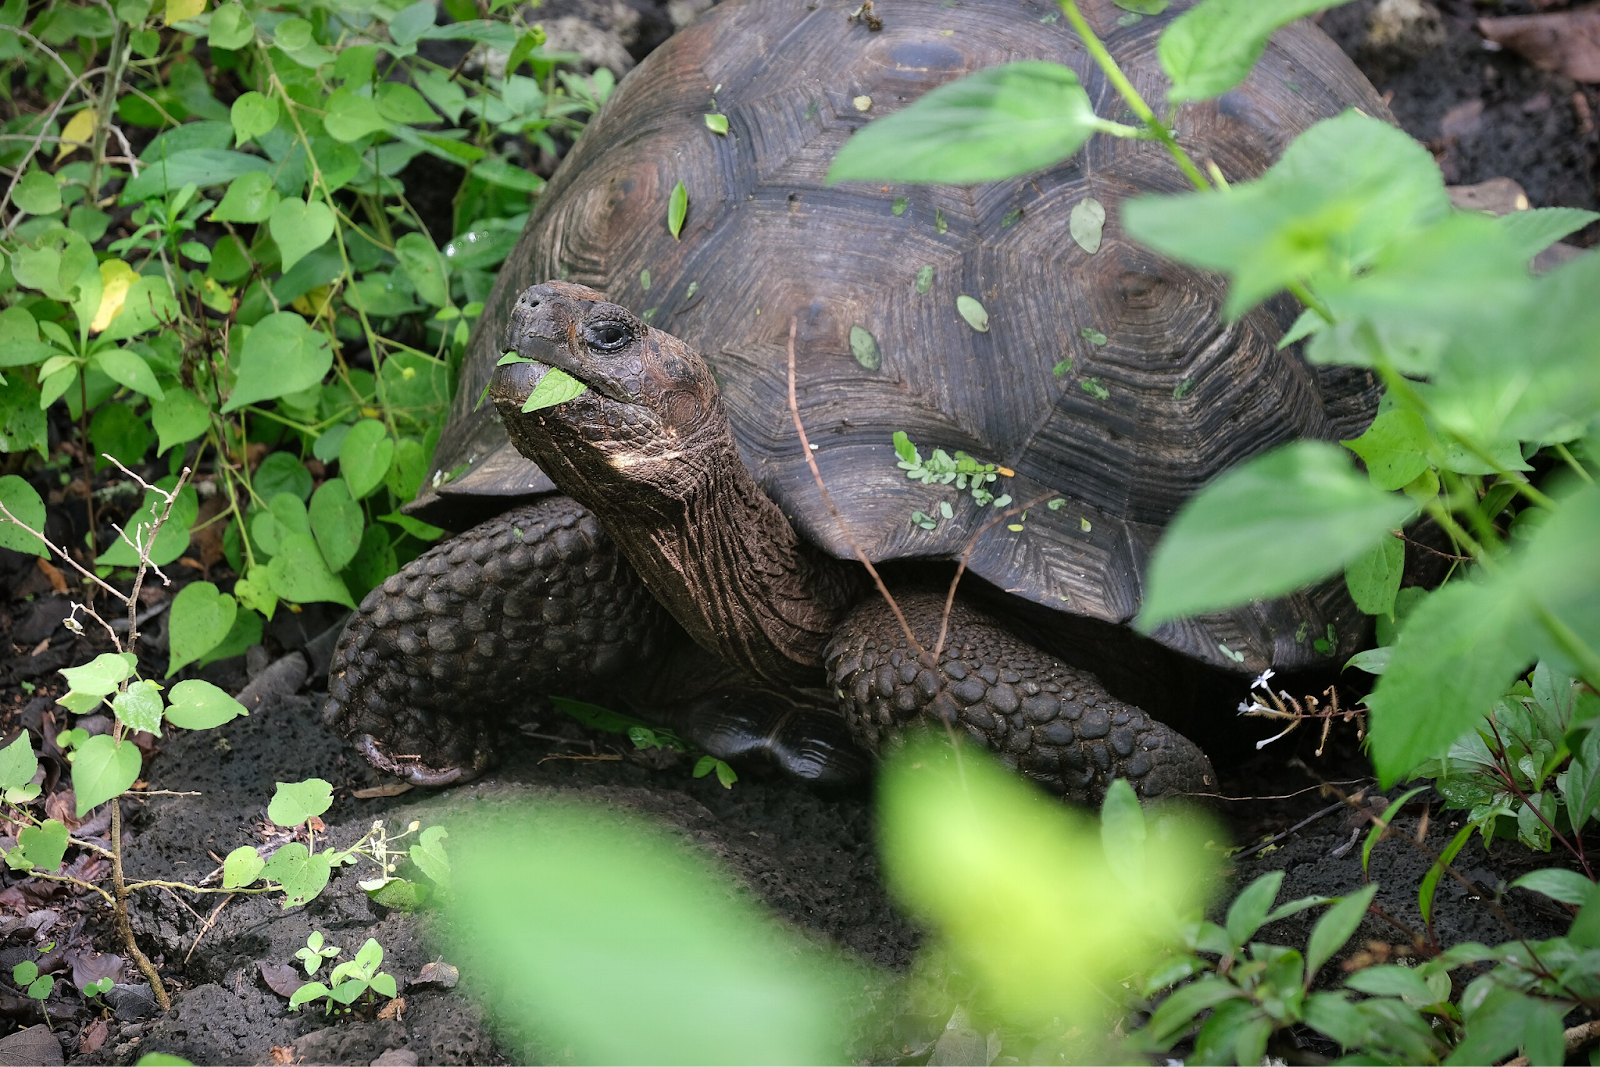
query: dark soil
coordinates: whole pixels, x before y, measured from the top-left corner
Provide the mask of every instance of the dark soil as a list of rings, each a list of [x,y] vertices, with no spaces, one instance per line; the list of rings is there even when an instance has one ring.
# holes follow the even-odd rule
[[[548,720],[529,729],[570,740],[519,739],[487,781],[450,791],[362,801],[351,794],[380,780],[317,716],[321,695],[271,695],[247,718],[208,733],[170,732],[146,767],[150,787],[202,794],[152,798],[130,813],[130,869],[143,876],[204,877],[230,849],[266,835],[265,806],[275,783],[320,776],[335,784],[336,801],[324,819],[331,840],[352,842],[379,817],[398,829],[414,818],[434,823],[474,797],[563,794],[636,810],[662,819],[719,859],[784,919],[885,968],[904,970],[919,946],[918,934],[889,901],[878,874],[869,794],[823,797],[803,787],[749,773],[731,790],[691,776],[687,759],[624,751],[631,745]],[[464,973],[458,990],[406,987],[436,955],[430,920],[372,905],[347,869],[308,907],[286,911],[267,897],[206,898],[193,906],[151,891],[139,899],[137,934],[177,991],[174,1011],[159,1016],[135,972],[125,967],[113,996],[114,1018],[82,1005],[66,981],[51,1004],[51,1023],[73,1063],[128,1063],[155,1049],[203,1062],[440,1063],[505,1062],[508,1055],[470,997],[481,977]],[[1479,11],[1470,0],[1443,0],[1438,25],[1396,45],[1369,45],[1367,25],[1378,0],[1361,0],[1325,14],[1321,24],[1363,65],[1408,131],[1431,145],[1452,182],[1468,184],[1505,176],[1520,182],[1535,206],[1596,207],[1597,92],[1484,48],[1471,26]],[[1214,801],[1237,841],[1272,844],[1234,856],[1232,873],[1239,884],[1270,870],[1286,871],[1282,898],[1345,893],[1363,884],[1360,839],[1367,822],[1352,806],[1326,812],[1332,798],[1316,788],[1325,780],[1379,808],[1348,727],[1337,727],[1328,756],[1315,758],[1316,737],[1295,734],[1264,749],[1213,750],[1227,799]],[[0,648],[0,726],[53,738],[56,671],[100,650],[62,629],[66,601],[29,561],[0,549]],[[382,943],[406,1004],[397,1018],[327,1022],[317,1010],[291,1013],[263,979],[262,968],[288,965],[312,928],[352,950],[370,935]],[[1524,870],[1553,862],[1510,844],[1487,853],[1474,841],[1455,863],[1473,887],[1446,879],[1439,888],[1435,932],[1442,942],[1506,939],[1496,907],[1531,938],[1549,936],[1564,926],[1564,916],[1531,895],[1503,888]],[[117,951],[102,912],[59,889],[6,876],[0,895],[0,972],[47,941]],[[1415,889],[1432,861],[1412,842],[1430,795],[1423,794],[1371,856],[1385,920],[1369,917],[1351,947],[1373,959],[1403,954],[1421,924]],[[945,1020],[905,1015],[863,1056],[924,1063]],[[278,623],[250,667],[300,647],[336,619],[308,614]],[[50,530],[59,542],[81,539],[82,510],[53,506]],[[1316,913],[1306,913],[1265,932],[1276,941],[1302,945]],[[0,987],[0,1014],[23,1024],[41,1021],[36,1008]],[[233,691],[248,679],[242,659],[209,667],[203,674]],[[1459,824],[1434,804],[1425,842],[1437,850]],[[146,653],[165,661],[162,615],[150,621]],[[1029,1062],[1035,1050],[1001,1048],[999,1055]],[[307,657],[325,667],[326,645],[312,644]],[[658,36],[661,19],[652,15],[640,37]],[[1502,13],[1520,13],[1529,0],[1505,0]],[[52,964],[64,978],[72,965],[59,955]],[[61,763],[45,759],[48,774],[64,774]]]

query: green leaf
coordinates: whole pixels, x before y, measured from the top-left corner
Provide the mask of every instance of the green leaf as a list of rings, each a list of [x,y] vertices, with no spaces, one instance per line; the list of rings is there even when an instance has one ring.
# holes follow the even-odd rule
[[[237,609],[235,597],[219,592],[213,582],[199,581],[186,586],[174,597],[170,610],[169,633],[170,659],[166,677],[170,677],[183,667],[209,652],[219,644],[232,627]]]
[[[715,113],[708,113],[703,116],[706,127],[716,134],[725,136],[729,130],[728,118],[725,114]]]
[[[258,223],[268,220],[281,199],[275,188],[271,175],[264,171],[256,171],[241,175],[229,183],[221,201],[210,215],[210,220],[243,223]]]
[[[849,338],[851,350],[857,362],[866,370],[875,371],[880,368],[882,360],[877,340],[872,333],[857,324],[851,327]]]
[[[269,161],[260,157],[219,148],[196,148],[177,152],[168,157],[148,160],[139,175],[126,183],[120,196],[121,204],[130,205],[157,198],[170,191],[178,190],[189,184],[206,187],[223,185],[247,173],[268,171],[271,166]]]
[[[396,241],[395,254],[408,279],[412,282],[418,296],[432,305],[441,307],[449,304],[449,296],[446,269],[442,258],[430,237],[422,232],[409,232]]]
[[[318,895],[327,885],[331,871],[330,856],[326,853],[312,854],[301,842],[290,842],[277,850],[262,870],[262,877],[280,884],[285,894],[284,909],[304,904]]]
[[[1197,494],[1174,518],[1149,565],[1146,598],[1137,625],[1147,631],[1168,620],[1286,594],[1335,572],[1366,551],[1388,531],[1401,527],[1415,509],[1407,499],[1378,491],[1352,467],[1341,450],[1324,442],[1301,441],[1277,449],[1229,472]]]
[[[90,737],[76,748],[73,754],[71,778],[76,799],[76,817],[81,818],[98,805],[125,792],[137,779],[143,762],[139,749],[128,739],[118,743],[110,735],[102,734]]]
[[[174,388],[152,403],[150,411],[151,422],[158,435],[158,454],[164,453],[170,448],[194,440],[210,429],[209,407],[191,392],[182,388]]]
[[[681,230],[686,218],[688,207],[688,196],[686,188],[680,179],[675,185],[670,195],[667,216],[667,227],[676,240],[680,238]]]
[[[1202,849],[1208,831],[1200,824],[1162,826],[1145,841],[1142,875],[1136,862],[1120,864],[1107,854],[1102,826],[1056,803],[987,754],[964,745],[959,755],[941,741],[930,740],[905,746],[880,774],[882,861],[891,890],[922,926],[939,930],[947,948],[1009,1018],[1020,1020],[1084,1019],[1101,1010],[1103,983],[1143,969],[1180,938],[1180,916],[1199,906],[1215,870]],[[1110,835],[1133,818],[1126,796],[1113,802]],[[1092,924],[1070,919],[1093,914]]]
[[[240,846],[229,853],[225,858],[223,864],[223,889],[233,889],[247,887],[256,881],[265,868],[265,863],[253,846]]]
[[[415,497],[427,472],[427,457],[421,442],[415,438],[407,436],[398,439],[395,443],[395,455],[385,478],[385,484],[397,499],[407,500]]]
[[[1430,466],[1427,453],[1430,437],[1426,425],[1420,416],[1410,411],[1395,409],[1380,414],[1360,437],[1341,443],[1362,458],[1374,485],[1383,490],[1400,490],[1428,470]]]
[[[1381,540],[1369,551],[1350,561],[1345,568],[1346,585],[1358,608],[1368,615],[1391,616],[1404,569],[1405,551],[1404,542],[1394,536]]]
[[[989,332],[989,316],[983,305],[975,298],[962,294],[957,297],[956,303],[958,312],[971,328],[979,332]]]
[[[163,399],[165,394],[145,360],[138,354],[127,349],[114,348],[101,350],[92,357],[90,363],[118,383],[155,400]]]
[[[1023,61],[985,69],[932,90],[906,108],[872,122],[852,136],[836,154],[826,177],[829,183],[850,180],[923,183],[973,183],[1006,179],[1046,168],[1076,153],[1094,132],[1115,126],[1096,117],[1089,97],[1071,68],[1049,62]]]
[[[288,1005],[291,1010],[296,1010],[304,1005],[330,996],[331,992],[327,986],[320,982],[313,981],[303,984],[292,994]]]
[[[379,84],[377,97],[379,111],[386,118],[395,122],[413,124],[430,124],[439,122],[439,118],[422,94],[404,82],[387,81]]]
[[[1448,865],[1452,863],[1474,833],[1479,827],[1469,822],[1463,825],[1426,874],[1419,888],[1418,896],[1419,910],[1425,922],[1432,922],[1434,899],[1438,883]]]
[[[0,476],[0,502],[10,514],[10,518],[0,511],[0,547],[48,558],[51,552],[38,534],[44,531],[46,519],[45,506],[37,492],[26,480],[16,475]]]
[[[303,502],[308,500],[312,493],[314,481],[310,473],[295,455],[286,451],[277,451],[266,456],[258,466],[252,481],[257,494],[270,501],[280,494],[288,494]]]
[[[14,741],[0,749],[0,792],[18,789],[30,783],[38,769],[38,761],[32,749],[30,735],[24,730]]]
[[[420,833],[418,844],[410,846],[409,855],[413,863],[429,878],[442,889],[448,889],[451,881],[451,864],[443,844],[448,835],[444,826],[429,826]]]
[[[1274,0],[1270,4],[1256,0],[1204,0],[1174,20],[1163,33],[1158,44],[1158,56],[1173,85],[1166,95],[1170,104],[1219,96],[1242,83],[1261,57],[1272,34],[1297,19],[1340,4],[1347,0]]]
[[[589,388],[586,384],[575,379],[559,368],[551,367],[541,378],[522,406],[521,411],[525,413],[556,406],[571,400],[583,394]]]
[[[100,335],[102,340],[124,340],[176,320],[178,316],[178,306],[170,284],[162,274],[140,276],[128,290],[122,308]],[[152,396],[158,396],[162,392],[151,378],[139,378],[122,382]],[[124,373],[138,374],[136,369]],[[135,381],[147,383],[141,387]]]
[[[200,679],[191,679],[178,682],[170,689],[166,720],[175,727],[197,730],[214,728],[248,713],[244,707],[226,692],[213,684]]]
[[[1069,230],[1074,241],[1086,252],[1092,255],[1098,252],[1101,246],[1106,215],[1104,205],[1098,200],[1091,197],[1079,202],[1072,210],[1069,220]]]
[[[247,405],[296,393],[320,383],[332,366],[333,354],[326,336],[314,330],[297,314],[285,311],[267,315],[252,328],[241,348],[238,379],[221,410],[226,414]]]
[[[1130,12],[1143,15],[1158,15],[1166,11],[1170,4],[1170,0],[1114,0],[1116,6]]]
[[[1361,863],[1364,877],[1368,870],[1371,852],[1384,832],[1392,823],[1394,818],[1410,800],[1425,790],[1427,786],[1418,786],[1407,791],[1387,805],[1382,813],[1372,824],[1365,835],[1361,855]]]
[[[1257,878],[1241,891],[1230,905],[1226,916],[1225,925],[1230,940],[1236,948],[1242,948],[1263,924],[1280,890],[1284,875],[1282,871],[1272,871]]]
[[[1510,238],[1524,257],[1530,259],[1564,238],[1574,233],[1600,218],[1599,213],[1568,207],[1554,207],[1511,212],[1497,219],[1497,224]]]
[[[18,183],[12,197],[13,202],[20,211],[30,214],[43,215],[59,212],[62,207],[60,188],[54,176],[37,169],[30,169]]]
[[[96,696],[106,696],[117,690],[121,683],[133,674],[135,667],[132,655],[122,653],[101,653],[88,664],[60,670],[72,691]]]
[[[363,419],[352,426],[341,442],[339,448],[340,469],[350,495],[357,500],[363,499],[380,486],[394,456],[394,444],[383,424],[375,419]]]
[[[1432,993],[1422,975],[1414,968],[1395,965],[1384,965],[1365,968],[1350,975],[1344,983],[1347,988],[1377,996],[1400,997],[1413,1007],[1426,1007],[1437,1003],[1439,999]]]
[[[297,783],[278,782],[267,812],[269,819],[277,825],[292,828],[326,812],[332,804],[332,785],[321,778],[311,778]]]
[[[1136,197],[1124,203],[1121,217],[1124,230],[1139,242],[1180,261],[1231,275],[1232,283],[1224,311],[1232,319],[1298,279],[1353,276],[1392,243],[1402,243],[1419,227],[1447,216],[1451,209],[1441,174],[1428,150],[1388,123],[1352,112],[1318,123],[1292,142],[1275,165],[1257,182],[1233,186],[1231,191]],[[1281,5],[1244,2],[1270,12]]]
[[[376,887],[363,882],[363,887],[372,901],[386,907],[406,912],[414,912],[424,906],[432,894],[426,885],[399,878],[389,878]]]
[[[40,340],[37,322],[25,307],[14,306],[0,311],[0,368],[30,365],[60,354],[60,350],[53,345]]]
[[[230,117],[236,138],[236,143],[240,144],[269,132],[276,126],[279,114],[277,101],[256,91],[249,91],[237,97],[231,108]]]
[[[332,210],[320,201],[308,201],[292,198],[282,200],[272,209],[268,228],[281,253],[283,270],[288,271],[295,263],[327,242],[334,232],[336,220]]]
[[[836,1009],[848,990],[858,990],[865,976],[770,922],[747,898],[729,896],[719,871],[659,831],[613,812],[544,803],[493,821],[463,820],[455,889],[446,902],[451,958],[466,974],[503,975],[492,995],[505,1017],[527,1019],[536,1026],[512,1036],[511,1059],[532,1060],[536,1046],[566,1049],[580,1062],[821,1063],[843,1059],[846,1022]],[[510,925],[494,921],[510,907],[529,921]]]
[[[934,275],[934,268],[930,265],[923,265],[918,271],[915,280],[915,289],[918,294],[924,294],[928,292],[931,286]]]
[[[132,731],[149,733],[159,737],[163,706],[160,686],[150,681],[139,680],[129,684],[126,689],[113,697],[112,706],[116,719]]]
[[[1321,968],[1351,937],[1366,914],[1378,888],[1376,884],[1371,884],[1345,897],[1333,905],[1316,923],[1309,938],[1306,954],[1306,975],[1313,978]]]
[[[54,871],[60,867],[68,844],[69,832],[64,824],[54,818],[45,820],[40,826],[24,826],[18,834],[18,843],[24,859],[45,871]]]
[[[227,3],[217,8],[210,19],[208,30],[210,44],[216,48],[239,49],[254,40],[254,26],[252,18],[240,3]]]
[[[414,43],[423,33],[434,25],[437,10],[431,0],[419,0],[419,2],[404,8],[389,20],[389,30],[391,38],[398,44],[407,45]]]
[[[337,572],[344,569],[356,555],[360,545],[364,522],[364,518],[360,505],[355,502],[343,478],[331,478],[317,488],[310,501],[308,516],[312,532],[331,571]]]
[[[1531,890],[1559,902],[1575,906],[1581,906],[1586,903],[1590,895],[1595,889],[1595,883],[1574,871],[1556,868],[1532,871],[1511,882],[1512,887]]]
[[[1106,860],[1115,875],[1137,892],[1146,879],[1145,857],[1148,826],[1136,795],[1126,780],[1118,778],[1112,781],[1102,802],[1100,813],[1101,844],[1105,851]]]
[[[291,533],[282,538],[279,553],[272,558],[267,567],[268,580],[272,590],[281,598],[296,603],[333,602],[354,609],[356,605],[347,587],[329,568],[317,543],[311,534]]]
[[[33,448],[43,460],[48,454],[48,440],[45,414],[40,390],[29,383],[24,376],[14,376],[8,381],[0,382],[0,452],[23,452]],[[10,525],[0,517],[0,529]]]

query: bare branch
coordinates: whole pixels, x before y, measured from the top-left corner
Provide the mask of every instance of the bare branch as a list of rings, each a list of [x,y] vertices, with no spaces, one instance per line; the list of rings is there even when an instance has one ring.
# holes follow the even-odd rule
[[[48,540],[41,530],[35,530],[12,514],[4,503],[0,501],[0,516],[13,523],[38,538],[48,548],[82,575],[113,596],[126,602],[127,598],[120,592],[80,564],[64,549]]]

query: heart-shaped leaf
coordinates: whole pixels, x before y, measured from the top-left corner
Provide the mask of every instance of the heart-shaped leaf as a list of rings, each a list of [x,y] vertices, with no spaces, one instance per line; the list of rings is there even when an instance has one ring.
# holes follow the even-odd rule
[[[290,828],[298,826],[314,816],[319,816],[328,810],[332,801],[332,785],[321,778],[311,778],[298,783],[278,782],[275,794],[268,807],[268,817],[277,825]]]
[[[282,269],[286,272],[298,261],[321,246],[332,236],[335,226],[335,216],[327,206],[319,201],[308,202],[296,198],[282,200],[271,211],[268,230],[280,249]]]
[[[24,730],[13,742],[0,749],[0,791],[16,789],[30,783],[38,768],[38,761],[32,749],[30,735]]]
[[[258,878],[266,865],[253,846],[240,846],[225,857],[223,865],[223,888],[228,889],[242,888],[248,886]]]
[[[339,453],[340,468],[351,496],[358,501],[373,492],[382,482],[394,455],[394,444],[383,424],[373,419],[364,419],[352,426],[340,444]]]
[[[239,378],[221,411],[228,413],[246,405],[295,393],[320,384],[332,365],[333,356],[327,337],[311,328],[300,316],[291,312],[279,312],[264,317],[251,330],[241,347]]]
[[[68,844],[68,830],[64,824],[55,819],[48,819],[39,826],[24,826],[18,834],[18,844],[25,859],[44,871],[53,871],[60,866]]]
[[[141,752],[129,739],[118,743],[110,735],[102,734],[90,737],[76,748],[73,754],[71,775],[76,802],[76,816],[81,818],[98,805],[125,792],[137,780],[142,764]]]
[[[142,680],[134,682],[112,699],[114,717],[131,731],[144,732],[159,736],[163,705],[160,686],[152,682]]]
[[[170,611],[169,634],[170,658],[167,674],[169,678],[184,666],[198,659],[218,645],[232,627],[238,604],[233,596],[219,592],[213,583],[201,581],[188,584],[174,597]]]
[[[308,510],[308,517],[312,532],[330,569],[335,572],[343,570],[355,556],[360,546],[364,521],[360,506],[354,501],[344,478],[333,478],[324,482],[312,496]]]
[[[191,679],[176,683],[168,695],[169,701],[165,717],[171,725],[186,729],[210,729],[249,713],[241,704],[223,690],[211,683],[200,679]]]

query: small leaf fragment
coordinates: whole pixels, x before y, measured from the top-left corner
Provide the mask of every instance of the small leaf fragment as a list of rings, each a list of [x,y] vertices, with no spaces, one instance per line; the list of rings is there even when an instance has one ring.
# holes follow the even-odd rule
[[[589,387],[558,368],[552,367],[541,379],[527,399],[520,410],[524,413],[540,410],[562,404],[583,394]]]
[[[1095,198],[1088,198],[1076,204],[1070,215],[1069,227],[1072,238],[1084,251],[1092,255],[1098,252],[1102,244],[1103,232],[1106,216],[1104,205]]]
[[[676,239],[681,239],[680,235],[688,211],[688,196],[686,188],[680,179],[675,185],[670,195],[667,216],[667,226],[672,236]]]
[[[857,325],[851,327],[849,338],[852,353],[859,364],[868,371],[877,371],[881,365],[881,355],[877,341],[873,334],[861,326]]]
[[[957,297],[957,310],[965,321],[976,331],[986,333],[989,329],[989,316],[983,305],[978,300],[963,294]]]

